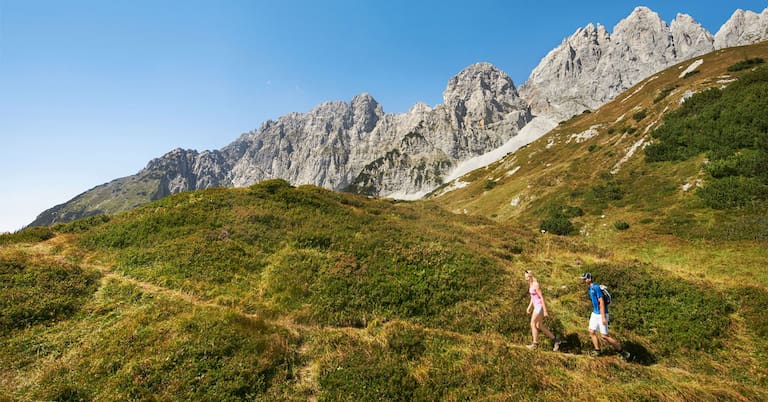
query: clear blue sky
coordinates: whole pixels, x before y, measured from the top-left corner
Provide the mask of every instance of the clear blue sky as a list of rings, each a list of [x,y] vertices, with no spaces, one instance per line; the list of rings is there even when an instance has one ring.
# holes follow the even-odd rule
[[[83,0],[0,0],[0,225],[0,231],[13,231],[32,221],[37,214],[99,184],[140,171],[148,161],[174,148],[219,149],[267,120],[292,112],[306,112],[321,101],[350,99],[361,92],[369,92],[389,114],[403,112],[419,101],[438,105],[448,79],[470,64],[487,60],[508,73],[519,87],[544,55],[580,27],[599,22],[610,30],[638,5],[649,6],[668,23],[680,12],[690,14],[714,35],[737,8],[761,12],[768,4],[763,1],[485,1],[364,1],[313,1]]]

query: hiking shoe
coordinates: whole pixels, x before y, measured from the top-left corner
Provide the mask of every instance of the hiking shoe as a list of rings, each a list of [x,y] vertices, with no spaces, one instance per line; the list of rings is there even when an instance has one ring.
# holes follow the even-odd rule
[[[623,350],[619,352],[619,354],[620,358],[624,361],[628,361],[630,357],[630,353],[625,350]]]
[[[559,338],[556,337],[553,342],[553,349],[551,349],[555,352],[559,351],[560,346],[562,342]]]
[[[599,350],[594,350],[589,353],[590,358],[591,357],[598,357],[602,355],[602,352]]]
[[[536,350],[538,347],[538,343],[533,343],[529,345],[526,345],[526,349],[527,348],[531,350]]]

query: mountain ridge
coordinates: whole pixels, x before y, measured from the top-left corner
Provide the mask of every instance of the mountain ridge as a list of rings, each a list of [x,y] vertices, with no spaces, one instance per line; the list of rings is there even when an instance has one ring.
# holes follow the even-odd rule
[[[463,162],[478,157],[502,146],[513,137],[536,115],[556,121],[603,103],[652,72],[673,61],[675,48],[685,49],[686,55],[697,55],[720,35],[722,44],[757,40],[761,24],[768,20],[768,9],[761,14],[737,10],[714,37],[687,15],[681,14],[667,27],[655,13],[644,7],[639,7],[615,27],[613,40],[601,24],[582,27],[546,56],[519,90],[508,76],[489,63],[477,63],[469,66],[450,79],[443,94],[444,103],[433,107],[417,103],[405,114],[387,114],[373,97],[363,92],[349,102],[333,101],[321,103],[307,113],[291,113],[274,120],[265,121],[257,130],[246,133],[220,150],[203,151],[175,149],[151,161],[135,175],[114,180],[87,191],[67,202],[44,211],[30,225],[45,225],[100,213],[114,213],[178,192],[215,187],[239,187],[272,178],[283,178],[294,184],[316,184],[327,188],[371,195],[416,198],[435,189]],[[665,36],[668,40],[655,42],[657,48],[640,45],[602,48],[600,44],[611,40],[621,43],[622,36],[637,31]],[[612,60],[625,57],[636,58],[616,69]],[[563,72],[568,72],[568,80],[557,79]],[[567,44],[568,57],[561,56]],[[601,56],[590,60],[585,54]],[[561,111],[553,112],[555,103]],[[544,90],[540,82],[548,82]],[[646,64],[656,67],[635,67]],[[768,29],[761,38],[768,37]]]
[[[642,6],[636,8],[630,15],[618,22],[611,33],[603,26],[590,24],[578,29],[547,54],[535,68],[520,89],[521,96],[531,105],[533,114],[547,116],[557,121],[567,119],[586,110],[593,110],[646,77],[669,66],[718,49],[749,44],[768,39],[768,7],[760,15],[750,11],[736,10],[729,20],[725,22],[715,35],[711,34],[689,15],[678,13],[675,19],[668,25],[651,9]]]

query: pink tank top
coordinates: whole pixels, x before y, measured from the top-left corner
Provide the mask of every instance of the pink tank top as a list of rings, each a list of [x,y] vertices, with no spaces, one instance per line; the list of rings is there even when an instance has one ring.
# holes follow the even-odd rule
[[[533,286],[529,287],[529,292],[531,296],[533,304],[536,307],[542,306],[542,302],[541,298],[538,293],[534,290]]]

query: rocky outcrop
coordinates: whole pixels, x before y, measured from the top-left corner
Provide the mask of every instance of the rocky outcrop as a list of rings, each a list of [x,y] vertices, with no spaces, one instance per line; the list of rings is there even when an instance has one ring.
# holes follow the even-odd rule
[[[690,16],[685,14],[677,14],[676,18],[669,25],[670,32],[672,36],[676,59],[685,60],[713,51],[714,37]]]
[[[620,21],[611,34],[601,25],[590,25],[579,29],[543,58],[520,89],[521,96],[528,101],[534,114],[546,116],[555,120],[566,119],[585,110],[595,109],[646,77],[667,67],[720,48],[754,43],[768,39],[768,9],[761,14],[738,10],[714,37],[691,17],[679,13],[669,26],[654,12],[646,7],[637,7],[628,17]]]
[[[229,164],[223,154],[219,151],[204,151],[199,153],[193,150],[175,149],[162,157],[152,160],[142,172],[143,174],[154,173],[160,178],[158,190],[153,197],[157,199],[179,192],[216,187],[224,187],[231,186],[231,182],[228,177]]]

